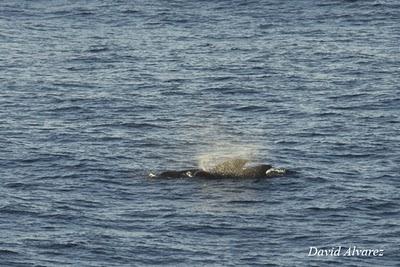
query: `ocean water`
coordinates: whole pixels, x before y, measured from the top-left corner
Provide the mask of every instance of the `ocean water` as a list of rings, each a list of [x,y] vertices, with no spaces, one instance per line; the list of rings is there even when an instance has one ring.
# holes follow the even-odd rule
[[[154,1],[82,1],[22,1],[1,0],[0,8],[0,266],[382,266],[400,266],[400,199],[399,195],[400,147],[400,2],[385,0],[336,0],[316,1],[310,0]],[[245,155],[254,161],[286,168],[294,172],[284,177],[262,180],[148,179],[148,172],[195,167],[202,163],[212,164],[218,156]],[[384,250],[382,257],[308,256],[310,247],[329,249],[337,246]]]

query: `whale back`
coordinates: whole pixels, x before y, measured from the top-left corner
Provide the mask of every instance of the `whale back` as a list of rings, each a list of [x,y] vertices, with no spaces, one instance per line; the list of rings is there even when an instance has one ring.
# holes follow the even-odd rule
[[[244,167],[247,162],[248,164],[248,160],[237,158],[233,158],[235,159],[230,159],[216,165],[215,167],[210,170],[210,172],[217,175],[226,176],[240,176],[243,172]]]
[[[250,167],[243,169],[242,176],[244,177],[255,178],[266,177],[267,175],[268,169],[269,171],[272,167],[271,165],[263,164],[252,167]]]
[[[249,167],[244,166],[248,163],[248,160],[240,159],[236,158],[234,159],[230,159],[219,164],[214,167],[210,172],[214,175],[228,177],[244,177],[251,178],[264,177],[268,176],[267,171],[273,167],[271,165],[263,164],[255,166]]]

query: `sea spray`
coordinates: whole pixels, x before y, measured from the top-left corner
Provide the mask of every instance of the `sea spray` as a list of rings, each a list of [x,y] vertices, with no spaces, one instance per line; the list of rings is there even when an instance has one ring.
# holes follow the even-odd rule
[[[257,146],[253,145],[243,145],[225,142],[218,142],[220,143],[213,144],[211,149],[209,149],[205,152],[202,152],[197,156],[199,169],[200,168],[207,171],[216,171],[219,173],[226,173],[235,172],[239,169],[243,168],[245,164],[249,162],[253,162],[257,160],[258,152]]]

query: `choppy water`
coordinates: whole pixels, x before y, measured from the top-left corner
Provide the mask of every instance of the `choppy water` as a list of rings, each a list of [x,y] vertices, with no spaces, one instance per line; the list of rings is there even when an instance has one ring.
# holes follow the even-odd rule
[[[0,7],[0,266],[139,266],[145,265],[218,266],[321,266],[395,266],[399,264],[400,209],[399,184],[400,28],[400,4],[394,1],[299,0],[295,1],[18,1],[2,0]],[[222,151],[236,153],[250,150],[257,161],[294,170],[297,174],[270,180],[151,180],[146,177],[148,171],[194,167],[202,156]],[[310,246],[329,248],[342,245],[385,250],[383,257],[307,257]]]

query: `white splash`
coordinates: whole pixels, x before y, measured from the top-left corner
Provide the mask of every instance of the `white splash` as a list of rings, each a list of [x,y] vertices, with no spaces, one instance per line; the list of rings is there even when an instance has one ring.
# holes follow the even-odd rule
[[[243,168],[247,163],[255,161],[258,151],[257,147],[253,145],[241,145],[224,142],[222,143],[218,143],[213,145],[211,149],[209,149],[205,152],[199,154],[198,159],[198,166],[202,169],[208,171],[214,171],[219,173],[223,173],[234,172],[238,170]]]

